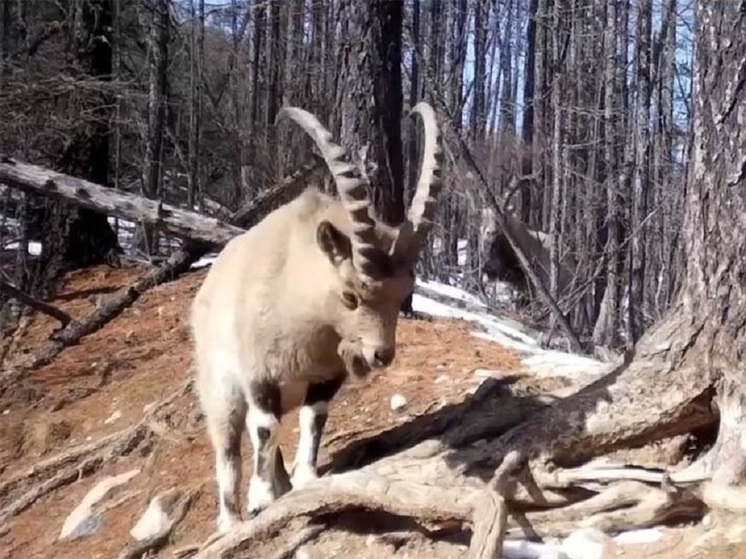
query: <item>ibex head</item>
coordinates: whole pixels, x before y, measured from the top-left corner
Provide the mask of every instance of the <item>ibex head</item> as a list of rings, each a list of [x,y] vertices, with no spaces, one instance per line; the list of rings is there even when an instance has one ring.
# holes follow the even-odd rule
[[[436,199],[442,188],[441,166],[442,158],[441,140],[433,108],[421,101],[411,111],[421,116],[424,126],[424,144],[421,168],[416,191],[405,221],[397,227],[386,225],[375,217],[367,185],[359,170],[346,159],[344,149],[333,141],[330,133],[310,112],[294,107],[282,108],[277,118],[288,117],[294,121],[314,140],[334,178],[341,202],[342,216],[337,220],[321,218],[316,227],[316,245],[332,267],[331,281],[324,285],[326,306],[330,322],[341,340],[337,351],[345,361],[348,371],[358,376],[364,376],[374,367],[387,367],[395,357],[395,334],[399,309],[414,287],[414,268],[436,210]]]

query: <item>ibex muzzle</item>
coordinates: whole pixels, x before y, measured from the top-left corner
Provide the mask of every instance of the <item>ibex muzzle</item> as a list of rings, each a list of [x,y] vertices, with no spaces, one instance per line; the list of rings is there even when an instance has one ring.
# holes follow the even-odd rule
[[[272,212],[250,230],[229,242],[214,262],[192,305],[191,323],[195,347],[197,389],[216,457],[219,506],[218,528],[226,532],[239,518],[238,493],[240,482],[240,436],[247,425],[254,453],[254,469],[248,489],[248,514],[256,514],[289,489],[315,479],[318,449],[330,402],[348,376],[365,377],[373,368],[390,366],[396,355],[396,328],[399,309],[414,286],[414,269],[423,241],[432,226],[436,198],[441,189],[441,156],[440,137],[433,109],[424,102],[412,109],[424,123],[423,159],[417,189],[404,224],[395,228],[376,220],[366,184],[355,166],[345,160],[345,150],[333,142],[330,133],[308,112],[298,108],[283,107],[278,118],[291,118],[315,141],[337,185],[339,200],[311,187],[288,204]],[[281,416],[299,406],[300,438],[290,481],[276,438]]]

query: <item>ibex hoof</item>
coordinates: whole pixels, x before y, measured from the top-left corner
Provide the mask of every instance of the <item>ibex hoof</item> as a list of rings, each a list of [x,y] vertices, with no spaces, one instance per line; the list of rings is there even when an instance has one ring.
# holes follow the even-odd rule
[[[316,472],[311,469],[307,468],[297,468],[293,473],[291,480],[292,488],[295,490],[299,489],[305,486],[309,483],[312,482],[318,478]]]

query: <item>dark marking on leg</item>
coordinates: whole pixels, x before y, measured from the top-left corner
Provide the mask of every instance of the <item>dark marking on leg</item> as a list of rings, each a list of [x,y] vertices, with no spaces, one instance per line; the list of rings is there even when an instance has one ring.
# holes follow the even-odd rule
[[[341,375],[325,382],[309,384],[299,416],[300,436],[293,471],[293,486],[301,486],[316,477],[316,467],[321,437],[328,418],[328,403],[337,393],[346,379],[346,375]]]
[[[331,380],[325,382],[309,384],[304,401],[304,405],[312,405],[319,402],[328,402],[332,400],[344,383],[347,377],[346,374],[334,378]]]

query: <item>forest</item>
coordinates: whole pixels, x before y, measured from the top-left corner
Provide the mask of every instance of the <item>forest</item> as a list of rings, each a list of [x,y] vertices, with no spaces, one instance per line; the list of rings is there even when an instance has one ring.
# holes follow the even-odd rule
[[[499,388],[488,388],[451,418],[371,436],[357,463],[338,466],[326,485],[278,503],[276,514],[198,553],[226,557],[258,537],[279,538],[294,523],[308,527],[349,509],[371,509],[435,524],[456,521],[471,526],[470,557],[499,557],[508,513],[528,510],[559,532],[559,515],[594,518],[609,531],[702,517],[705,510],[743,511],[742,479],[746,472],[744,355],[746,339],[746,1],[705,0],[0,0],[0,332],[3,341],[0,401],[10,407],[43,399],[32,374],[115,322],[150,291],[191,273],[190,267],[314,183],[333,193],[333,182],[309,138],[276,118],[283,107],[298,106],[316,115],[348,153],[370,185],[377,216],[388,224],[402,223],[417,182],[422,141],[410,109],[423,100],[435,109],[443,143],[443,190],[417,272],[418,279],[460,288],[495,314],[509,316],[540,333],[542,347],[582,355],[609,364],[609,372],[549,406],[507,403]],[[81,316],[56,304],[68,275],[98,266],[116,270],[137,265],[146,271]],[[599,456],[685,435],[695,457],[682,469],[664,474],[640,467],[602,471],[587,465]],[[47,337],[17,355],[9,349],[33,313],[42,313],[55,325]],[[23,496],[19,477],[0,482],[0,529]],[[475,483],[491,496],[469,501],[456,497]],[[420,321],[411,295],[402,308],[404,318]],[[410,503],[389,498],[397,483],[412,497]],[[540,495],[514,482],[532,474]],[[374,491],[370,479],[384,479],[390,489]],[[436,503],[423,487],[437,486],[442,493]],[[444,494],[459,502],[444,510]]]

